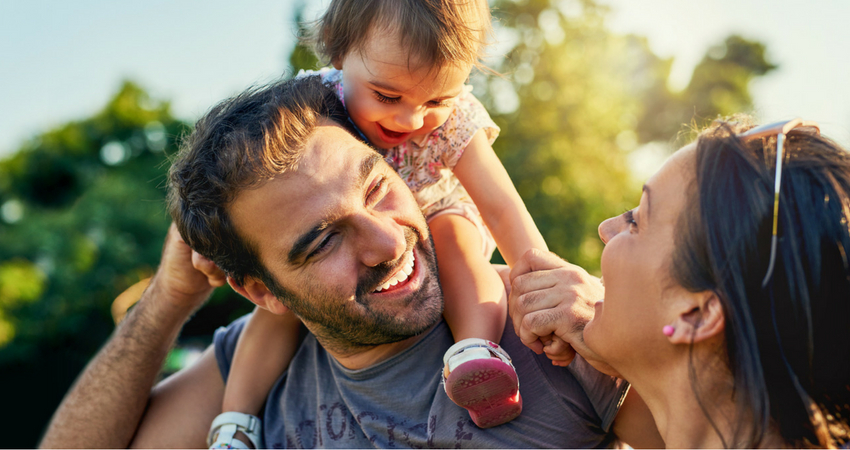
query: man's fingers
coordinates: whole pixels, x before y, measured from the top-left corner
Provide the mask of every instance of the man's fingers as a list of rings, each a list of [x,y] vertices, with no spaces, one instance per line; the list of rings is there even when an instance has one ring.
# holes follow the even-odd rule
[[[553,253],[536,249],[530,249],[516,262],[511,270],[510,275],[512,282],[516,277],[533,271],[554,269],[569,264],[565,261]]]
[[[223,271],[213,262],[202,255],[192,250],[192,261],[193,267],[202,273],[206,276],[211,286],[216,287],[222,286],[226,281],[226,277]]]
[[[547,309],[531,313],[524,316],[518,329],[517,333],[523,343],[528,346],[535,341],[540,342],[540,346],[541,352],[543,346],[541,338],[550,336],[554,332],[557,325],[557,320],[551,309]]]

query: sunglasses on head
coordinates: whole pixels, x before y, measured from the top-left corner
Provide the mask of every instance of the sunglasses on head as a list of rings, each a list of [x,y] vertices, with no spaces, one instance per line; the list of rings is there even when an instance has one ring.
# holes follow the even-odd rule
[[[800,118],[796,118],[791,120],[758,126],[736,136],[746,142],[756,139],[776,136],[776,165],[774,181],[774,194],[773,217],[770,260],[768,268],[762,283],[762,288],[766,287],[773,273],[776,255],[779,205],[779,199],[784,151],[784,143],[787,135],[792,132],[813,135],[820,135],[818,123],[811,121],[805,121]]]

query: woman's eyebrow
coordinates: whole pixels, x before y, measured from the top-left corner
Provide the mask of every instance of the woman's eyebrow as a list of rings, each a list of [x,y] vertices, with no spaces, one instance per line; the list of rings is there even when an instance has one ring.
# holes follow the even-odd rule
[[[645,183],[642,187],[642,192],[646,194],[646,204],[645,211],[647,212],[640,214],[646,218],[643,220],[649,221],[650,213],[650,198],[651,194],[649,186],[648,187]]]

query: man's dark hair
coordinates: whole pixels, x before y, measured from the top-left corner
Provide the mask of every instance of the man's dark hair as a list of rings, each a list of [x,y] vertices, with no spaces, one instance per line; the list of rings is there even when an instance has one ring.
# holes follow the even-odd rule
[[[335,122],[357,136],[342,104],[332,89],[324,85],[316,75],[252,88],[215,106],[196,123],[194,131],[184,141],[169,171],[168,204],[169,211],[186,243],[194,250],[211,260],[238,284],[242,284],[246,276],[255,277],[269,284],[274,281],[259,260],[256,247],[237,234],[226,208],[241,191],[257,187],[267,181],[294,168],[298,164],[307,141],[318,126],[329,121]]]

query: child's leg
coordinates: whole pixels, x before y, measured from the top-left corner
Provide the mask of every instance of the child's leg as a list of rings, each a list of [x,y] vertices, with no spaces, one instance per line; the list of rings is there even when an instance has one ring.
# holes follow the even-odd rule
[[[507,300],[504,287],[500,277],[482,253],[482,238],[476,226],[466,218],[455,214],[444,214],[434,217],[429,223],[437,256],[440,279],[445,301],[444,317],[452,332],[455,342],[470,338],[483,338],[498,343],[501,339],[507,315]]]
[[[280,375],[288,366],[298,347],[301,321],[291,312],[281,315],[277,315],[258,307],[244,328],[238,340],[226,385],[222,408],[224,412],[237,412],[257,416],[261,409],[269,392]],[[235,437],[248,444],[242,433],[238,432]]]
[[[446,393],[452,401],[468,410],[473,421],[483,429],[508,422],[520,414],[522,407],[517,376],[508,356],[496,343],[501,339],[507,316],[507,301],[505,288],[501,278],[484,256],[482,235],[477,226],[467,218],[456,214],[443,214],[432,218],[429,224],[434,241],[445,302],[444,315],[457,343],[448,350],[445,357],[444,377]]]

